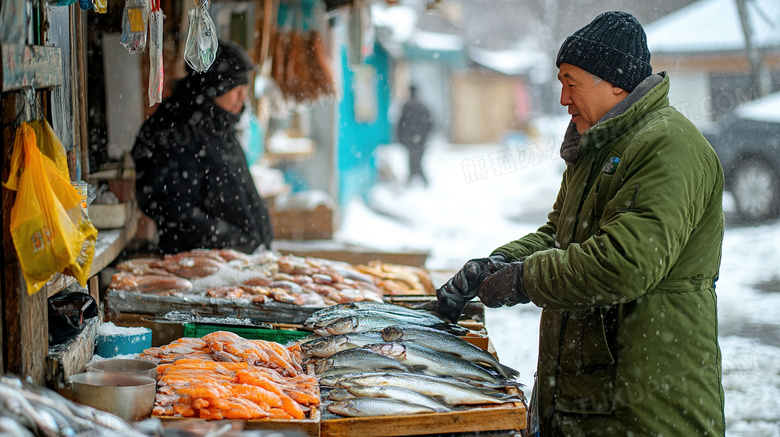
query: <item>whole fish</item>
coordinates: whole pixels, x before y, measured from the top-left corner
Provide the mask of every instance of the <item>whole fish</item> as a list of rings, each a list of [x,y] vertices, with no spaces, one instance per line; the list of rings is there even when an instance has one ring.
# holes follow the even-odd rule
[[[314,357],[327,358],[336,353],[345,350],[361,347],[367,344],[375,343],[383,341],[381,335],[376,332],[368,332],[364,333],[354,333],[323,337],[301,344],[301,350],[305,356]]]
[[[351,393],[348,390],[342,388],[330,390],[327,394],[327,399],[333,401],[337,401],[355,398],[356,396]]]
[[[420,405],[407,403],[393,399],[375,398],[359,398],[343,400],[334,402],[328,405],[327,409],[332,413],[350,417],[384,416],[389,415],[403,415],[421,413],[432,413],[436,410]]]
[[[366,370],[375,369],[393,369],[409,371],[408,367],[404,364],[390,357],[364,349],[348,349],[334,354],[329,358],[320,362],[316,366],[316,373],[322,373],[333,367],[346,367],[357,368]]]
[[[14,418],[7,416],[0,416],[0,435],[6,436],[25,437],[36,437],[30,430],[23,426]]]
[[[430,408],[437,412],[448,412],[453,410],[446,405],[432,397],[422,394],[406,388],[390,386],[352,386],[347,389],[350,394],[361,397],[370,397],[389,398],[411,403],[425,406]]]
[[[450,353],[470,362],[487,365],[493,368],[508,380],[518,376],[519,372],[507,366],[501,364],[495,356],[459,337],[439,330],[425,327],[399,326],[385,327],[380,333],[384,340],[390,342],[412,342],[436,351]]]
[[[446,353],[436,351],[411,343],[388,342],[368,345],[364,348],[373,352],[391,357],[415,369],[423,369],[434,374],[458,377],[480,381],[485,381],[495,384],[501,383],[498,378],[484,369],[470,362]]]
[[[427,311],[412,309],[399,305],[370,301],[359,301],[331,306],[317,311],[309,317],[313,320],[321,320],[330,317],[335,314],[351,311],[370,311],[427,319],[441,323],[446,321],[437,315]]]
[[[497,404],[523,401],[519,397],[502,393],[494,390],[487,390],[468,385],[454,384],[443,378],[432,377],[424,375],[415,374],[385,373],[386,374],[358,376],[343,379],[338,382],[338,386],[346,388],[357,385],[372,386],[392,386],[406,388],[429,396],[436,397],[446,404],[451,405]]]
[[[375,317],[397,320],[397,324],[404,324],[408,323],[425,326],[446,326],[447,322],[439,320],[413,315],[391,313],[387,312],[366,309],[364,310],[348,310],[335,312],[320,318],[315,319],[311,318],[307,319],[303,324],[304,328],[315,330],[327,325],[335,320],[346,317],[354,317],[358,318]]]
[[[413,323],[400,320],[398,318],[390,317],[376,313],[372,313],[361,317],[352,316],[335,319],[323,325],[313,328],[315,332],[323,336],[345,334],[353,332],[362,332],[379,331],[386,327],[400,324],[407,325],[423,326],[418,323]],[[468,333],[468,329],[452,324],[444,326],[429,326],[438,329],[440,328],[453,333],[464,334]]]
[[[339,387],[339,383],[343,380],[366,376],[377,376],[384,375],[391,373],[386,370],[378,371],[365,371],[360,369],[343,367],[333,367],[322,373],[317,375],[321,386],[332,387]]]

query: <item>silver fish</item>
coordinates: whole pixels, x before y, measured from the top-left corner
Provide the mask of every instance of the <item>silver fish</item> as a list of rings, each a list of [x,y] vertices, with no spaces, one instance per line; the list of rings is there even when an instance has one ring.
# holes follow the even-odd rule
[[[431,413],[436,412],[432,409],[421,405],[407,403],[393,399],[373,398],[355,398],[346,400],[334,402],[328,405],[327,409],[332,413],[350,417],[384,416],[389,415],[403,415],[421,413]]]
[[[347,311],[341,311],[330,314],[325,317],[317,319],[308,319],[304,324],[304,328],[316,330],[325,326],[338,319],[346,317],[354,317],[361,319],[371,317],[375,317],[392,320],[396,320],[396,324],[410,324],[426,326],[443,326],[447,323],[436,320],[402,314],[397,314],[371,310],[349,310]]]
[[[386,327],[402,324],[409,325],[422,326],[421,324],[401,320],[397,318],[377,313],[371,313],[367,315],[358,317],[354,316],[343,317],[332,320],[325,324],[318,325],[312,329],[317,333],[323,336],[345,334],[355,332],[359,333],[363,332],[378,331]],[[446,326],[442,326],[442,329],[447,329],[453,332],[468,332],[467,328],[463,328],[456,325]],[[431,326],[437,328],[440,326]]]
[[[422,394],[406,388],[390,386],[351,386],[346,390],[351,394],[362,397],[370,397],[389,398],[411,403],[425,406],[432,409],[437,412],[448,412],[453,410],[446,405],[432,397]]]
[[[406,371],[409,370],[407,366],[390,357],[364,349],[349,349],[334,354],[329,358],[320,362],[316,366],[316,373],[322,373],[333,367],[347,367],[358,368],[367,370],[374,369],[394,369]]]
[[[338,387],[340,382],[340,381],[361,376],[374,376],[385,375],[389,373],[395,373],[395,371],[389,369],[385,369],[380,371],[366,371],[362,369],[343,367],[333,367],[318,375],[317,376],[321,386],[332,387]],[[403,372],[399,371],[399,373],[407,373]]]
[[[435,329],[424,327],[396,326],[385,327],[381,332],[383,339],[390,342],[412,342],[436,351],[450,353],[470,362],[487,365],[493,368],[508,380],[513,379],[519,375],[518,371],[501,364],[495,356],[464,340],[457,336]]]
[[[31,431],[24,427],[16,420],[10,417],[6,416],[0,416],[0,435],[8,436],[25,437],[34,437],[34,435]]]
[[[416,374],[399,374],[388,373],[380,375],[369,375],[346,378],[338,382],[338,386],[346,388],[357,385],[372,386],[392,386],[406,388],[433,397],[437,397],[449,405],[497,404],[522,401],[521,398],[491,390],[486,390],[471,386],[466,386],[452,383],[445,379]]]
[[[426,311],[416,310],[399,305],[369,301],[357,301],[328,307],[313,313],[309,319],[314,320],[322,320],[339,313],[356,312],[365,312],[370,311],[387,314],[425,319],[439,323],[446,323],[446,321],[437,315]]]
[[[355,398],[355,396],[347,390],[342,388],[330,390],[327,395],[327,399],[333,401],[337,401]]]
[[[500,384],[498,378],[484,369],[470,362],[446,353],[436,351],[411,343],[389,342],[367,345],[363,348],[368,350],[394,358],[407,365],[416,368],[422,368],[437,375],[444,375],[465,378],[480,381],[485,381],[495,384]]]
[[[364,333],[354,333],[323,337],[303,344],[301,344],[301,350],[305,356],[327,358],[336,353],[345,350],[361,347],[367,344],[382,342],[382,337],[379,333],[373,332],[368,332]]]

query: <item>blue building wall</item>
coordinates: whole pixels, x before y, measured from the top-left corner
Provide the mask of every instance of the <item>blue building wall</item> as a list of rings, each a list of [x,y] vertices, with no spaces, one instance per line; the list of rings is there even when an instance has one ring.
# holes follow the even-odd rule
[[[375,122],[363,123],[356,120],[355,107],[354,73],[349,64],[346,47],[342,47],[341,56],[344,84],[343,98],[339,105],[337,162],[339,191],[339,204],[342,206],[357,196],[365,196],[370,188],[376,180],[377,170],[374,153],[377,146],[391,142],[391,125],[388,114],[391,99],[390,60],[387,54],[380,45],[375,44],[373,55],[367,58],[366,64],[373,66],[376,70],[377,116]]]

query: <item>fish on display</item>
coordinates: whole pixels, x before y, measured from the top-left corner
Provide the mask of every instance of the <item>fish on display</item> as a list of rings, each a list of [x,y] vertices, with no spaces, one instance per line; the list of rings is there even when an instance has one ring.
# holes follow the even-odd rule
[[[378,331],[389,326],[402,325],[407,325],[424,326],[418,323],[414,323],[380,313],[372,313],[370,312],[360,316],[350,316],[334,319],[324,324],[315,324],[313,328],[316,333],[323,336],[345,334],[355,332],[363,332]],[[465,335],[469,330],[460,326],[452,324],[446,325],[438,325],[429,327],[446,330],[448,332]]]
[[[50,389],[39,387],[10,375],[0,376],[0,430],[13,430],[10,435],[19,436],[28,435],[20,429],[30,430],[30,435],[61,436],[84,435],[113,435],[127,437],[145,437],[126,422],[117,416],[88,406],[77,404]],[[17,424],[12,424],[12,419]]]
[[[464,340],[457,336],[435,329],[424,327],[402,326],[389,326],[381,330],[381,335],[386,342],[411,342],[435,351],[449,353],[471,362],[490,366],[508,380],[518,377],[519,372],[500,363],[495,356]]]
[[[414,404],[422,405],[432,409],[437,412],[449,412],[453,409],[432,397],[422,394],[406,388],[390,386],[352,386],[346,389],[351,394],[360,397],[369,397],[390,398]]]
[[[340,388],[338,389],[334,389],[329,391],[327,395],[327,399],[333,401],[337,401],[355,398],[356,396],[348,391],[347,389]]]
[[[416,310],[399,305],[369,301],[356,301],[358,302],[345,303],[324,308],[313,313],[310,317],[311,320],[323,320],[328,318],[332,318],[335,314],[341,313],[365,311],[370,311],[409,317],[425,319],[440,323],[446,323],[446,321],[437,315],[428,311]]]
[[[410,324],[426,326],[446,326],[447,322],[414,315],[398,314],[367,309],[365,310],[350,310],[334,312],[324,317],[315,319],[310,317],[304,323],[302,327],[315,330],[325,326],[335,320],[346,317],[354,317],[358,318],[371,317],[379,317],[389,319],[397,320],[398,324]]]
[[[411,343],[387,342],[368,345],[363,348],[373,352],[391,357],[415,369],[423,369],[434,374],[465,378],[471,380],[484,381],[495,384],[500,384],[500,380],[495,376],[486,370],[470,362],[446,353],[436,351]]]
[[[430,312],[410,309],[399,305],[364,301],[338,305],[320,310],[314,313],[304,322],[303,327],[314,331],[321,335],[335,335],[330,328],[325,333],[325,328],[338,320],[350,317],[361,319],[372,318],[384,320],[384,326],[406,324],[426,326],[461,335],[467,334],[469,330],[461,326],[453,324]],[[344,331],[338,333],[370,331],[374,329],[364,329],[360,331]],[[396,323],[391,323],[390,320],[396,320]]]
[[[387,370],[377,371],[367,371],[362,369],[343,367],[333,367],[322,373],[318,374],[318,378],[321,386],[330,387],[339,387],[340,381],[361,376],[378,376],[385,375],[393,372],[388,372]]]
[[[350,349],[335,353],[331,357],[320,362],[316,366],[316,372],[320,374],[332,368],[342,367],[364,369],[394,369],[408,372],[410,369],[404,364],[390,357],[367,350],[367,349],[358,348],[356,349]]]
[[[413,404],[393,399],[366,397],[359,397],[357,398],[333,402],[326,408],[332,413],[350,417],[384,416],[391,415],[404,415],[420,413],[433,413],[435,410],[421,405]]]
[[[312,357],[327,358],[334,354],[346,350],[361,347],[366,345],[383,341],[382,336],[377,332],[368,332],[364,333],[354,333],[323,337],[318,338],[300,345],[302,353],[307,356]]]
[[[406,388],[439,399],[445,404],[452,405],[499,404],[511,402],[520,402],[524,399],[517,396],[507,394],[494,390],[478,388],[464,383],[460,384],[440,377],[435,377],[417,374],[395,373],[387,373],[383,374],[358,375],[339,380],[336,386],[347,388],[357,385],[368,386],[392,386]]]

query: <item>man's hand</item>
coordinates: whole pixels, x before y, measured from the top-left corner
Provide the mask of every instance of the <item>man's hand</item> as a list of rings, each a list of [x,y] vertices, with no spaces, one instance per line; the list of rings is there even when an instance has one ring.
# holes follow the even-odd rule
[[[486,278],[506,264],[504,256],[499,253],[488,258],[473,259],[465,263],[463,267],[449,280],[437,290],[438,313],[455,323],[460,316],[467,302],[477,296],[480,285]]]
[[[482,282],[478,290],[478,295],[483,304],[492,308],[496,308],[504,305],[511,306],[521,303],[525,304],[530,302],[525,289],[523,275],[523,261],[502,264],[504,266],[499,270],[491,275]]]

